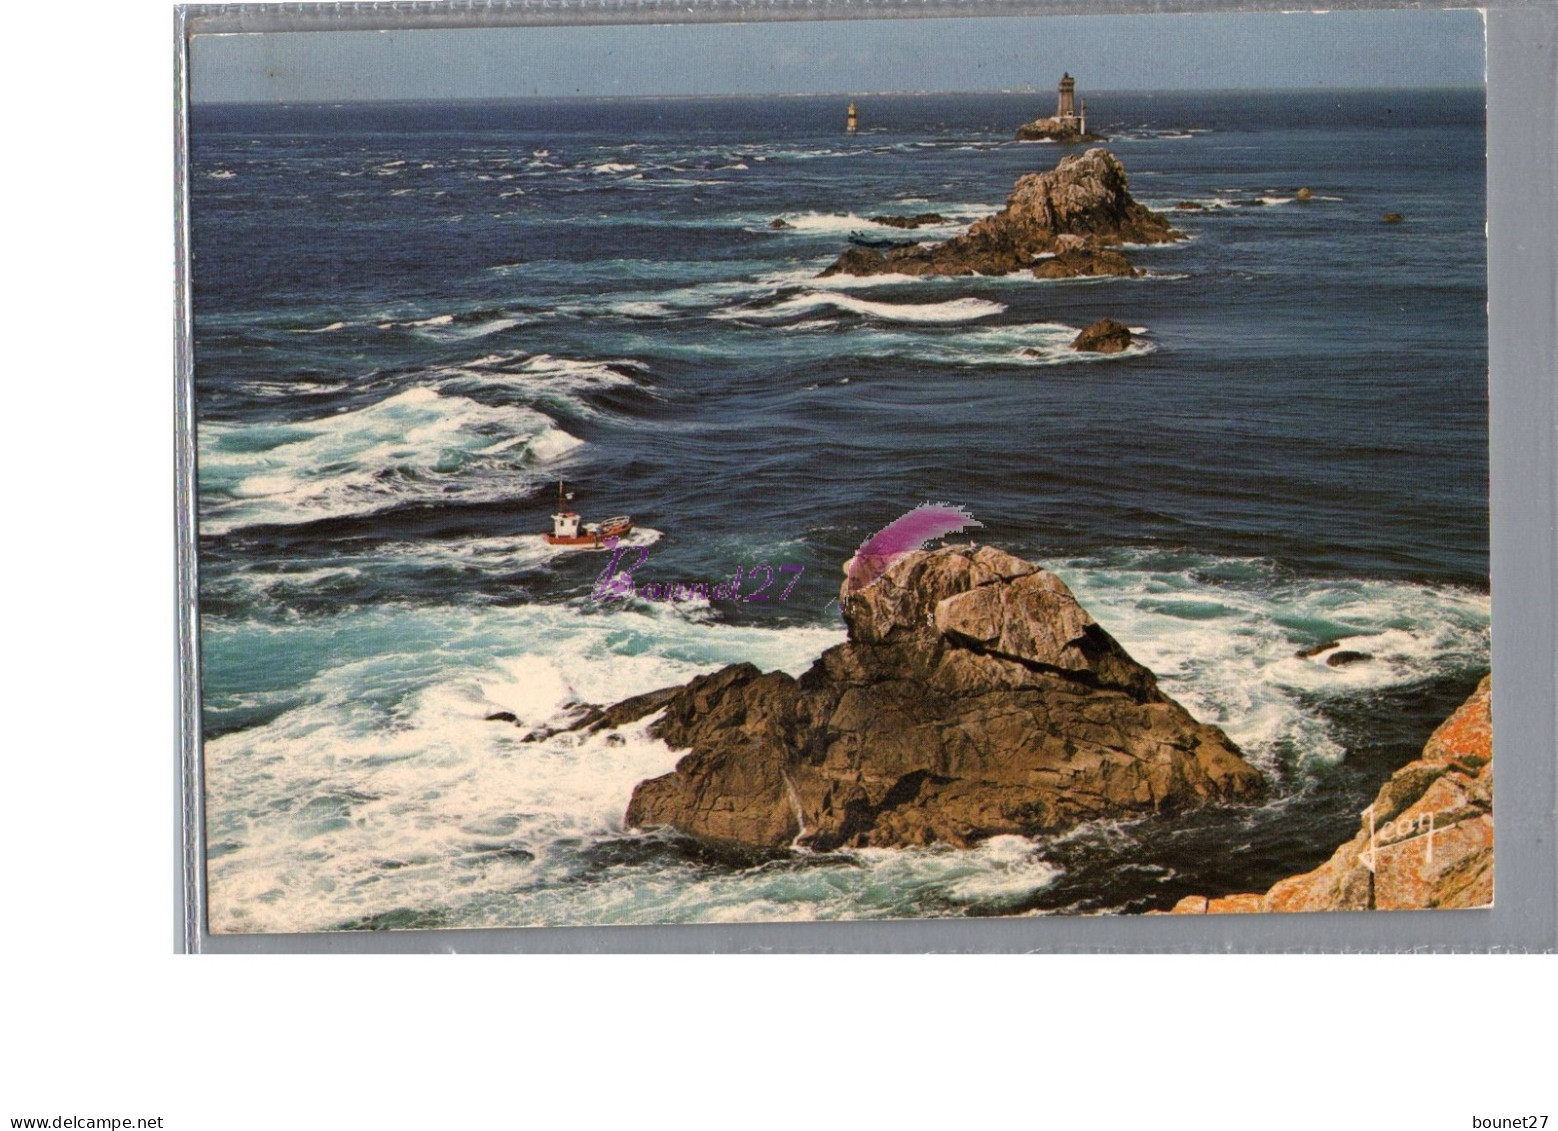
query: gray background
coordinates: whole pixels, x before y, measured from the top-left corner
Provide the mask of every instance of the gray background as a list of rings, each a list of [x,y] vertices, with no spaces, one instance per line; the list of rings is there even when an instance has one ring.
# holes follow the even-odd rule
[[[1492,562],[1494,708],[1498,761],[1496,788],[1496,907],[1479,911],[1281,915],[920,920],[857,923],[554,928],[212,937],[204,931],[194,569],[193,411],[188,330],[187,197],[179,169],[176,507],[178,536],[180,712],[177,784],[184,821],[178,830],[176,950],[222,953],[342,952],[1081,951],[1551,951],[1558,942],[1558,855],[1555,851],[1555,729],[1558,717],[1554,595],[1558,538],[1555,526],[1555,383],[1558,379],[1558,248],[1558,138],[1558,10],[1546,5],[1495,4],[1488,12],[1488,83]],[[190,32],[740,21],[965,15],[1114,14],[1151,11],[1229,12],[1280,9],[1284,0],[1240,4],[1201,0],[1152,5],[1135,0],[1061,0],[1057,2],[796,2],[540,0],[466,7],[329,5],[307,8],[232,5],[186,8],[176,11],[179,153],[185,152]],[[1379,5],[1348,3],[1329,6],[1359,10]]]

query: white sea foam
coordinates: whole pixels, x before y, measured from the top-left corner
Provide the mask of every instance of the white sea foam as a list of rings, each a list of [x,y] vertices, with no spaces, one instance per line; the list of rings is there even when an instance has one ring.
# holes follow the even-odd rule
[[[1346,754],[1305,699],[1345,696],[1410,685],[1435,675],[1487,666],[1489,606],[1485,593],[1391,581],[1288,580],[1264,560],[1194,559],[1163,560],[1145,552],[1136,561],[1051,564],[1103,626],[1160,679],[1165,689],[1199,717],[1221,725],[1257,762],[1269,767],[1291,754],[1301,760],[1335,761]],[[1373,658],[1337,669],[1325,664],[1327,654],[1300,659],[1299,650],[1332,640]]]
[[[631,301],[610,302],[606,307],[610,312],[633,318],[657,318],[671,316],[676,313],[675,309],[663,301],[653,300]]]
[[[490,906],[510,922],[611,917],[621,894],[609,885],[585,896],[594,910],[570,912],[569,881],[580,859],[561,844],[584,845],[621,836],[627,798],[638,781],[670,770],[678,756],[645,733],[647,720],[611,736],[562,734],[542,742],[522,742],[528,728],[565,717],[572,702],[601,703],[678,682],[740,658],[798,673],[842,632],[823,629],[760,629],[696,624],[667,613],[618,609],[589,617],[556,605],[484,609],[479,620],[463,609],[378,610],[281,631],[254,627],[214,628],[214,648],[292,656],[297,664],[318,666],[295,705],[268,724],[208,741],[205,754],[213,806],[210,814],[212,926],[219,931],[312,930],[404,909],[459,906],[464,924],[479,922]],[[533,914],[515,919],[515,901],[538,903]],[[520,726],[486,718],[502,710],[517,716]]]
[[[869,328],[831,337],[827,343],[831,353],[914,359],[949,365],[985,366],[996,365],[1047,366],[1081,364],[1109,364],[1143,356],[1157,349],[1144,327],[1133,331],[1137,336],[1125,350],[1111,354],[1075,351],[1071,345],[1081,328],[1058,323],[1023,323],[1001,326],[973,327],[952,333],[930,335],[903,328]]]
[[[715,317],[758,319],[787,318],[816,309],[829,308],[893,322],[918,323],[950,323],[971,321],[1005,312],[1005,305],[993,301],[969,297],[928,304],[911,304],[869,301],[847,294],[816,292],[786,300],[770,307],[756,309],[735,309],[716,312]]]
[[[295,380],[265,380],[245,382],[243,387],[246,391],[258,396],[277,399],[301,396],[313,396],[331,394],[345,390],[349,383],[344,381],[334,382]]]
[[[508,498],[537,478],[537,469],[579,445],[544,414],[522,406],[495,407],[425,387],[415,387],[363,408],[302,422],[253,425],[209,424],[200,429],[201,531],[215,534],[258,523],[288,524],[370,513],[404,503],[428,500]]]
[[[639,384],[625,370],[644,370],[643,363],[630,359],[585,360],[514,351],[493,353],[460,365],[437,371],[435,376],[442,378],[440,388],[451,389],[490,386],[518,389],[542,395],[566,395],[577,409],[587,412],[587,405],[577,399],[577,395],[609,388],[635,387]]]
[[[852,213],[819,213],[812,212],[801,214],[788,214],[780,217],[794,230],[804,232],[848,233],[864,228],[880,228],[881,226],[868,218]]]
[[[509,317],[501,317],[485,321],[452,327],[443,337],[456,340],[466,340],[484,337],[510,329],[522,324],[520,319]]]
[[[388,321],[377,324],[378,329],[418,328],[450,325],[455,318],[452,314],[446,313],[422,319],[402,321]]]

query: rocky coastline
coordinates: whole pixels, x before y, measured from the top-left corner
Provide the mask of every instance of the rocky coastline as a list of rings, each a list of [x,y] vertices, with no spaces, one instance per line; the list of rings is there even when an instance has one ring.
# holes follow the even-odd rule
[[[1491,677],[1485,677],[1467,701],[1431,735],[1419,758],[1396,770],[1363,814],[1357,834],[1316,870],[1279,881],[1264,893],[1243,893],[1211,898],[1199,894],[1182,898],[1171,911],[1148,914],[1199,914],[1357,910],[1406,910],[1486,907],[1493,903],[1493,777]]]
[[[1162,244],[1186,238],[1163,218],[1132,199],[1125,168],[1113,154],[1101,147],[1064,157],[1052,171],[1025,175],[1017,181],[1004,209],[975,223],[966,233],[938,243],[925,243],[883,251],[856,246],[843,253],[821,276],[895,274],[922,276],[1003,275],[1032,269],[1038,277],[1067,277],[1077,275],[1129,275],[1137,272],[1117,247],[1124,244]]]
[[[1140,815],[1211,802],[1256,800],[1264,791],[1263,778],[1219,728],[1196,721],[1081,607],[1059,577],[992,547],[913,552],[898,560],[871,588],[841,597],[849,639],[824,653],[800,679],[741,663],[595,715],[589,727],[615,726],[664,710],[649,732],[685,753],[672,773],[639,783],[626,810],[629,827],[669,827],[705,842],[754,848],[971,845],[991,836],[1059,831],[1099,817]]]

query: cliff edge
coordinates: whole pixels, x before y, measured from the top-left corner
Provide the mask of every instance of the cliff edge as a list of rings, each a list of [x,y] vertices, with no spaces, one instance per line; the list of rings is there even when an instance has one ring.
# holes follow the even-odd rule
[[[1493,903],[1493,778],[1491,677],[1484,677],[1475,692],[1428,740],[1420,757],[1395,772],[1362,815],[1358,833],[1318,869],[1277,882],[1266,894],[1247,893],[1210,899],[1204,896],[1186,896],[1168,914],[1274,911],[1388,910],[1486,907]]]

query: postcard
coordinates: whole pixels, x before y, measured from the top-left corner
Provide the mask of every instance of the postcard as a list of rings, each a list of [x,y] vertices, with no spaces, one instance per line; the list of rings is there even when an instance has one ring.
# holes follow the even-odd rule
[[[204,871],[212,934],[1005,916],[1396,911],[1489,907],[1493,897],[1484,28],[1473,10],[211,34],[191,38],[189,184]]]

